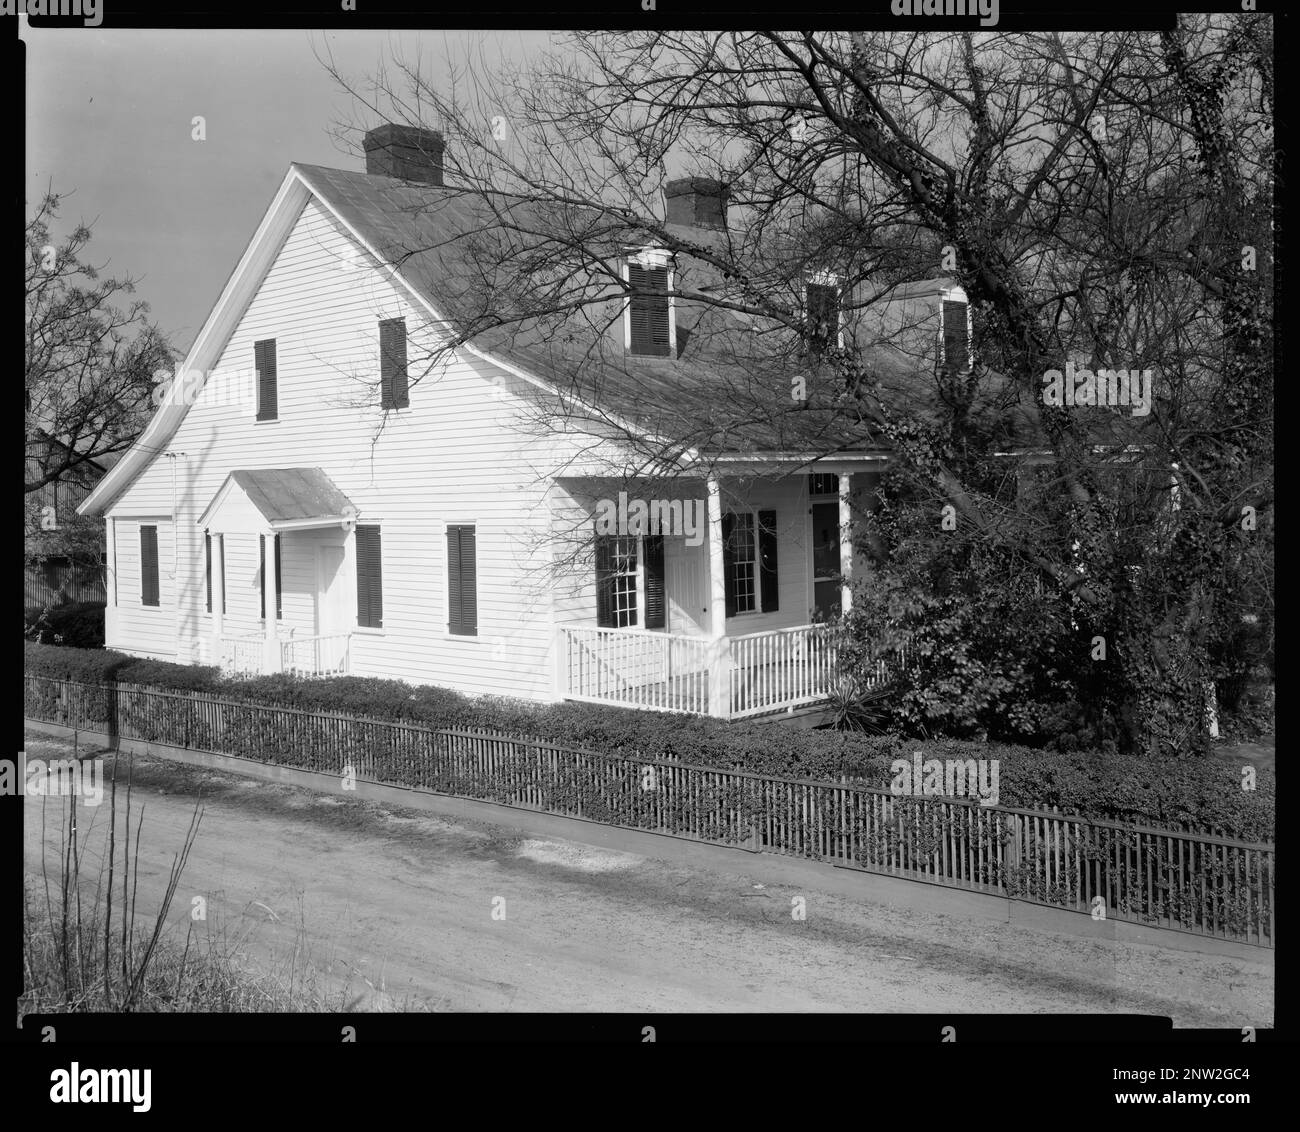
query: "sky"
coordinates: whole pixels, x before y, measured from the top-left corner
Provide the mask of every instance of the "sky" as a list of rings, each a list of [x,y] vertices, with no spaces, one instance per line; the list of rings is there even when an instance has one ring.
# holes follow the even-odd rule
[[[421,57],[436,83],[448,60],[521,61],[549,44],[547,33],[531,31],[366,32],[33,29],[23,20],[22,37],[27,46],[28,102],[25,193],[30,210],[49,188],[66,196],[54,230],[61,235],[82,220],[94,226],[86,257],[106,274],[136,278],[136,297],[149,303],[152,317],[182,352],[193,342],[292,161],[361,170],[364,161],[331,134],[332,127],[380,124],[328,75],[319,56],[330,54],[347,77],[363,81],[396,54]],[[205,141],[194,140],[194,117],[204,118]]]

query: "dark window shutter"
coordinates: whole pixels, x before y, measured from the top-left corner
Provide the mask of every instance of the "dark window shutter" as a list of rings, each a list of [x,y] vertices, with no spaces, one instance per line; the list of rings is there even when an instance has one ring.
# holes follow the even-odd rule
[[[734,573],[735,561],[734,548],[731,543],[735,525],[734,515],[726,514],[722,518],[722,533],[724,564],[725,596],[725,616],[730,617],[736,615],[736,590]]]
[[[645,268],[635,264],[628,264],[628,281],[633,293],[629,299],[630,319],[630,353],[639,355],[670,356],[670,307],[668,295],[668,271],[667,267]]]
[[[447,527],[448,581],[448,632],[457,635],[477,635],[476,550],[476,529],[472,524]]]
[[[613,575],[610,552],[610,536],[596,535],[595,542],[596,596],[597,600],[597,626],[602,627],[615,627],[613,611]]]
[[[266,569],[264,541],[259,534],[258,538],[259,556],[259,569],[258,573],[259,583],[259,600],[258,615],[264,622],[266,605]]]
[[[379,321],[381,373],[381,407],[385,410],[409,407],[406,327],[403,317]]]
[[[823,347],[835,345],[838,339],[840,302],[838,288],[830,284],[806,284],[807,328],[808,337],[814,345]]]
[[[758,540],[761,608],[763,612],[777,611],[779,607],[778,586],[776,511],[759,511],[758,520]]]
[[[942,304],[942,314],[944,349],[944,367],[949,370],[963,370],[968,366],[969,352],[969,339],[967,321],[967,304],[963,302],[945,300]]]
[[[211,613],[213,608],[212,593],[213,552],[212,543],[212,536],[206,532],[204,536],[205,552],[206,603],[206,612]]]
[[[255,341],[255,365],[257,372],[258,401],[256,420],[273,420],[278,418],[278,397],[276,343],[275,339]]]
[[[140,526],[141,564],[141,594],[142,606],[160,606],[158,548],[157,527],[152,525]]]
[[[274,570],[275,592],[276,620],[281,620],[283,616],[282,611],[281,555],[281,536],[277,533],[274,537]]]
[[[645,617],[644,628],[649,629],[662,629],[666,627],[665,587],[664,582],[664,539],[662,535],[652,535],[644,537],[645,589]]]
[[[355,529],[355,540],[357,575],[357,623],[361,627],[382,628],[382,559],[380,527],[376,525],[358,525]]]
[[[228,587],[225,566],[225,547],[224,534],[218,535],[218,554],[219,556],[218,567],[222,584],[222,613],[224,616],[227,612]]]

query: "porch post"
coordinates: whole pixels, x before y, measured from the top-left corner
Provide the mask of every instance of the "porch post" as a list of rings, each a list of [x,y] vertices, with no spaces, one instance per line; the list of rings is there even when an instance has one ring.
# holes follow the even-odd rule
[[[726,633],[725,563],[722,536],[722,507],[719,479],[711,474],[707,480],[710,633],[708,713],[713,717],[730,718],[731,662],[729,643]]]
[[[208,531],[204,531],[210,540],[211,551],[212,592],[213,663],[219,666],[223,663],[222,637],[223,633],[223,609],[225,601],[224,586],[224,535]]]
[[[838,478],[839,504],[840,572],[842,580],[841,593],[841,615],[846,616],[851,611],[852,591],[851,587],[853,570],[851,490],[852,476],[847,473],[841,473]]]
[[[276,605],[275,566],[274,562],[275,542],[274,533],[267,531],[260,535],[263,552],[263,615],[265,622],[265,635],[263,673],[279,673],[281,666],[281,661],[276,618]]]

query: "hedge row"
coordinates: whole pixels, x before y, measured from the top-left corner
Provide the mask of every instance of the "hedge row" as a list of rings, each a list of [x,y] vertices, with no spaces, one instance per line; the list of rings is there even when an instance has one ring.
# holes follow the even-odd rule
[[[1275,786],[1272,771],[1258,770],[1255,790],[1243,790],[1241,768],[1218,759],[1143,759],[1087,752],[1058,752],[957,740],[922,741],[825,730],[798,730],[777,725],[737,722],[578,703],[541,704],[496,697],[472,698],[448,689],[359,676],[311,680],[283,675],[227,680],[214,668],[144,660],[109,651],[50,647],[26,643],[27,672],[95,684],[118,682],[168,689],[206,692],[239,701],[416,723],[435,728],[490,729],[630,758],[663,758],[788,778],[835,779],[845,775],[885,787],[892,781],[892,761],[920,751],[925,759],[998,759],[1000,804],[1028,808],[1057,808],[1066,813],[1177,828],[1186,825],[1252,841],[1273,841],[1275,824]]]

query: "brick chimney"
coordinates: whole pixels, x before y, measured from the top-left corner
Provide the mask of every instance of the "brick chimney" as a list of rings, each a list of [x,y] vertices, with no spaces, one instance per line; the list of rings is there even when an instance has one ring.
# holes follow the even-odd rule
[[[444,139],[440,132],[416,127],[389,124],[370,130],[365,135],[363,145],[365,152],[367,174],[384,176],[441,186],[443,182],[443,163]]]
[[[666,223],[703,228],[725,229],[728,191],[719,181],[703,177],[691,177],[669,181],[665,190],[667,210]]]

